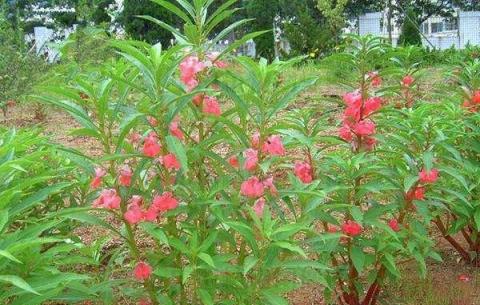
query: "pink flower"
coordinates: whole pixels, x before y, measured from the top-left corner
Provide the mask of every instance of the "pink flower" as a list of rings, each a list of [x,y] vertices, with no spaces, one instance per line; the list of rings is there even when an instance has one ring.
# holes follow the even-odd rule
[[[161,196],[158,196],[158,195],[154,197],[152,205],[157,211],[162,212],[163,212],[174,209],[178,206],[178,201],[177,199],[173,197],[172,193],[168,192],[164,192]]]
[[[248,149],[243,152],[244,159],[245,157],[244,168],[245,170],[250,171],[254,170],[256,168],[258,161],[258,151],[251,148]]]
[[[212,62],[215,67],[222,69],[228,67],[227,63],[223,61],[217,59],[220,54],[219,52],[212,52],[207,54],[207,58]]]
[[[381,85],[382,83],[382,79],[378,74],[378,72],[374,71],[368,73],[368,76],[371,81],[371,83],[373,87],[377,87]]]
[[[353,138],[353,134],[351,130],[348,126],[344,124],[338,131],[339,135],[339,137],[348,142],[350,142]]]
[[[262,149],[263,152],[272,155],[276,155],[281,156],[285,154],[285,150],[280,136],[276,135],[273,135],[268,138],[264,143]]]
[[[263,216],[265,204],[266,200],[262,197],[255,202],[253,209],[257,216],[260,218]]]
[[[184,135],[182,131],[179,127],[179,122],[175,120],[170,123],[169,130],[170,134],[179,139],[180,140],[184,140]]]
[[[181,81],[187,86],[187,90],[190,91],[194,89],[198,84],[197,74],[202,71],[205,67],[204,63],[200,62],[198,57],[194,56],[188,56],[179,65]]]
[[[218,101],[215,97],[205,96],[203,103],[203,106],[202,111],[207,114],[210,114],[214,116],[220,116],[221,114],[221,110]]]
[[[273,177],[266,178],[263,182],[264,187],[269,189],[270,192],[272,196],[278,196],[278,191],[273,182]]]
[[[406,87],[410,87],[413,84],[414,80],[413,76],[409,75],[407,75],[403,77],[402,81],[402,85]]]
[[[154,127],[158,126],[158,120],[152,116],[148,116],[147,119],[150,125]]]
[[[356,91],[347,93],[343,95],[343,99],[347,106],[352,106],[355,108],[360,108],[362,103],[362,96],[358,90]]]
[[[439,175],[439,171],[437,169],[433,169],[430,171],[425,170],[427,169],[423,169],[419,174],[419,178],[420,182],[425,183],[435,183],[437,180]]]
[[[400,231],[399,223],[398,223],[397,219],[391,219],[388,224],[391,229],[396,232]]]
[[[153,222],[157,219],[159,212],[155,206],[151,205],[143,214],[143,217],[145,221]]]
[[[344,124],[349,126],[351,127],[361,119],[360,107],[352,106],[348,106],[344,111],[343,116],[343,120]]]
[[[140,261],[141,262],[138,262],[134,270],[134,275],[137,280],[143,281],[147,280],[150,276],[152,272],[152,268],[148,263]]]
[[[229,163],[232,167],[237,168],[239,167],[239,163],[238,158],[236,155],[232,155],[234,156],[231,156],[228,160]]]
[[[241,186],[241,194],[244,196],[251,198],[258,198],[264,195],[264,186],[262,182],[256,177],[252,177],[242,183]]]
[[[102,179],[106,174],[106,170],[102,168],[95,168],[95,176],[92,180],[90,184],[90,186],[92,189],[96,189],[97,188],[101,185],[102,181]]]
[[[162,160],[163,160],[163,165],[168,169],[172,169],[179,170],[181,166],[176,157],[173,153],[168,153],[170,154],[165,155]]]
[[[120,206],[121,201],[121,197],[117,195],[117,193],[115,189],[106,189],[101,192],[101,193],[99,197],[93,202],[93,207],[99,208],[112,209],[118,209]]]
[[[257,148],[260,146],[260,140],[261,136],[259,132],[260,131],[255,131],[253,135],[252,134],[251,143],[252,147]]]
[[[144,155],[148,156],[149,157],[155,157],[159,154],[161,150],[161,146],[158,142],[158,139],[155,133],[151,132],[145,139],[144,142],[143,151]]]
[[[144,214],[140,206],[133,203],[129,205],[127,210],[124,214],[124,218],[128,223],[133,225],[138,223],[142,221],[144,217]]]
[[[361,234],[362,230],[362,226],[355,222],[350,220],[348,220],[342,225],[342,229],[343,233],[352,237],[354,237]]]
[[[312,174],[312,169],[310,164],[306,162],[296,161],[295,163],[294,172],[295,174],[300,180],[301,181],[306,184],[311,183],[313,179]]]
[[[359,135],[360,136],[369,136],[375,133],[375,123],[369,120],[365,120],[358,122],[353,129],[355,134]]]
[[[131,180],[133,173],[129,166],[128,165],[124,165],[124,166],[120,168],[119,175],[119,181],[120,185],[125,186],[130,186],[131,184]]]
[[[371,97],[367,99],[364,104],[364,111],[363,109],[364,116],[368,116],[373,113],[380,109],[382,105],[382,99],[379,97]]]

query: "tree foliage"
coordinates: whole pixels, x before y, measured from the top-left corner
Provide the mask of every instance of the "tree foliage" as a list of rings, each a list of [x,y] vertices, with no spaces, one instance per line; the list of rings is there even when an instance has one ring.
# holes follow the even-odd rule
[[[413,8],[409,8],[407,11],[407,14],[403,24],[401,34],[399,38],[399,44],[404,45],[421,45],[422,43],[421,34],[420,36],[418,18]]]

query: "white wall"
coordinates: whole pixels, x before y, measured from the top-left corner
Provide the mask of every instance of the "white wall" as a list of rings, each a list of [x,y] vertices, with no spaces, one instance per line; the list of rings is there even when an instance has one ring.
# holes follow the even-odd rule
[[[471,12],[459,12],[459,20],[460,44],[460,48],[464,48],[469,42],[472,45],[480,45],[480,12],[476,11]]]

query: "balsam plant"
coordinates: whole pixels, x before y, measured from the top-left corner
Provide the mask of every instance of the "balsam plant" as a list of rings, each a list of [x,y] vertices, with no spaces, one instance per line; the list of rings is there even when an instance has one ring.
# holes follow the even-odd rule
[[[387,123],[385,129],[382,123],[404,121],[405,126],[399,125],[407,141],[412,128],[416,123],[407,114],[412,110],[407,108],[403,111],[394,111],[382,95],[387,93],[382,89],[383,77],[381,72],[373,71],[375,60],[385,51],[379,39],[370,37],[352,37],[354,44],[337,58],[346,75],[341,81],[350,91],[342,97],[346,105],[338,133],[339,139],[344,140],[342,144],[322,134],[317,122],[308,123],[311,119],[302,120],[296,119],[297,130],[303,130],[301,135],[296,137],[304,147],[305,156],[295,164],[294,173],[304,184],[301,195],[297,199],[303,208],[302,218],[311,219],[317,236],[309,238],[311,247],[320,262],[329,261],[333,270],[327,278],[327,296],[337,304],[367,305],[376,303],[383,285],[388,278],[396,278],[400,276],[397,264],[405,260],[416,259],[425,270],[425,256],[439,257],[432,250],[425,226],[429,220],[415,214],[416,202],[424,200],[425,192],[437,179],[437,169],[433,168],[429,147],[415,146],[421,139],[412,139],[411,147],[400,142],[396,130]],[[323,141],[316,144],[315,138]],[[419,113],[414,118],[421,117]]]
[[[16,305],[24,304],[39,305],[51,300],[81,301],[97,294],[100,287],[88,287],[90,277],[74,270],[81,266],[93,266],[97,263],[87,255],[88,250],[71,231],[76,225],[70,221],[76,211],[67,209],[65,203],[68,199],[69,193],[75,192],[75,178],[73,174],[75,167],[41,136],[38,130],[26,130],[22,131],[8,130],[1,128],[0,133],[0,195],[2,199],[0,205],[0,303]],[[71,177],[70,182],[64,177]]]
[[[453,92],[457,89],[458,94],[453,95],[443,103],[441,115],[445,125],[446,134],[444,143],[442,160],[444,164],[444,171],[450,175],[450,179],[446,180],[439,189],[436,195],[439,204],[435,212],[434,223],[442,235],[451,245],[465,263],[480,266],[480,210],[478,178],[479,151],[478,126],[478,111],[480,103],[480,64],[477,59],[460,65],[448,74],[452,84],[445,89]]]
[[[305,277],[310,281],[323,281],[322,271],[328,268],[320,262],[309,261],[296,236],[308,229],[308,224],[279,216],[282,191],[276,181],[281,162],[286,152],[280,134],[276,130],[276,120],[298,93],[315,82],[314,78],[300,81],[283,83],[280,76],[284,68],[297,62],[267,64],[264,60],[259,63],[243,58],[238,59],[239,71],[234,70],[225,59],[230,48],[219,54],[210,52],[208,37],[215,25],[235,11],[228,9],[235,1],[228,1],[211,15],[207,15],[210,1],[179,1],[178,7],[163,1],[155,1],[181,17],[187,23],[183,32],[173,31],[180,44],[168,50],[138,42],[114,42],[121,58],[64,87],[55,86],[43,88],[48,94],[37,97],[45,102],[62,108],[70,113],[82,126],[75,134],[95,138],[102,153],[96,164],[89,186],[91,191],[86,197],[91,199],[93,208],[108,212],[115,219],[110,230],[123,242],[108,265],[118,264],[119,270],[130,274],[130,281],[118,284],[123,296],[144,304],[285,304],[284,294],[299,286],[299,279]],[[217,40],[245,21],[241,21],[218,33]],[[101,295],[103,303],[115,303],[119,298],[111,300]],[[152,20],[165,27],[172,28],[160,21]],[[247,39],[260,33],[246,35]],[[91,224],[93,215],[87,214]]]

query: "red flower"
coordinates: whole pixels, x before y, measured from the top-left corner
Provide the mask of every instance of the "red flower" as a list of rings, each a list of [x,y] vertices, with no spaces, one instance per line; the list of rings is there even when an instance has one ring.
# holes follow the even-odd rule
[[[228,161],[231,166],[235,168],[239,168],[239,164],[238,157],[235,155],[231,156],[228,160]]]
[[[458,280],[462,282],[470,282],[471,280],[470,276],[469,276],[465,274],[462,274],[458,276]]]
[[[306,184],[311,183],[313,179],[312,174],[312,169],[310,164],[306,162],[296,161],[295,163],[294,172],[295,174],[300,180],[301,181]]]
[[[142,281],[147,280],[150,276],[152,272],[152,270],[151,266],[147,263],[140,261],[142,262],[138,262],[134,270],[134,275],[136,279]]]
[[[374,137],[365,137],[362,142],[363,146],[364,144],[365,149],[369,151],[373,150],[374,147],[377,141],[376,140]]]
[[[176,121],[172,121],[169,127],[169,131],[172,135],[180,140],[184,140],[184,135],[182,131],[179,127],[179,122],[175,120]]]
[[[355,106],[348,106],[344,111],[343,115],[343,119],[344,125],[350,126],[351,127],[355,125],[361,118],[360,111],[360,105],[359,107]]]
[[[193,102],[196,106],[200,106],[203,102],[204,96],[204,94],[199,94],[195,96],[194,95]]]
[[[391,219],[388,224],[391,229],[396,232],[400,231],[399,223],[398,223],[397,219]]]
[[[403,77],[402,81],[402,85],[406,87],[410,87],[413,84],[414,80],[413,76],[409,75],[407,75]]]
[[[382,79],[378,74],[378,72],[374,71],[368,73],[368,76],[371,81],[371,83],[373,87],[377,87],[381,85],[382,83]]]
[[[359,91],[353,91],[355,92],[350,92],[343,95],[343,99],[344,101],[347,106],[352,106],[355,108],[360,108],[362,103],[362,96]]]
[[[95,176],[92,180],[90,184],[90,186],[92,189],[96,189],[97,188],[101,185],[102,181],[102,179],[106,174],[106,170],[102,168],[95,168]]]
[[[365,120],[358,122],[353,129],[355,134],[359,135],[360,136],[369,136],[375,133],[375,123],[369,120]]]
[[[480,90],[476,90],[473,94],[472,99],[471,99],[474,104],[480,104]]]
[[[120,169],[119,174],[119,181],[120,185],[125,186],[130,186],[133,173],[129,166],[127,165],[125,165]]]
[[[244,165],[244,169],[248,171],[251,171],[255,169],[257,165],[258,161],[258,151],[254,149],[250,148],[245,151],[244,151],[243,155],[245,159]]]
[[[343,233],[349,236],[354,237],[361,234],[362,230],[362,226],[355,222],[350,220],[346,221],[342,226],[342,229]]]
[[[151,132],[145,139],[144,142],[143,151],[144,155],[148,156],[149,157],[155,157],[159,154],[161,150],[161,146],[158,142],[158,139],[155,133]]]
[[[137,305],[151,305],[151,302],[149,300],[145,299],[142,299],[138,301]]]
[[[177,199],[173,197],[172,193],[168,192],[164,192],[161,196],[158,195],[154,197],[152,205],[157,211],[162,212],[163,212],[174,209],[178,206],[178,201]]]
[[[381,108],[383,100],[379,97],[371,97],[367,99],[364,104],[364,111],[363,109],[364,116],[368,116]]]
[[[181,166],[176,157],[173,153],[169,153],[162,158],[163,164],[167,169],[172,169],[179,170]]]
[[[439,171],[437,169],[433,169],[430,171],[425,170],[427,169],[422,169],[419,174],[419,178],[420,182],[425,183],[435,183],[437,180],[439,175]]]
[[[271,155],[277,155],[281,156],[285,154],[285,150],[280,136],[276,135],[273,135],[268,138],[264,143],[262,149],[263,153],[268,153]]]
[[[339,136],[339,137],[348,142],[350,142],[353,138],[353,134],[350,128],[350,127],[345,124],[338,130]]]
[[[144,214],[141,208],[138,204],[132,202],[128,207],[127,211],[124,214],[124,219],[130,224],[136,224],[140,222],[144,219]]]
[[[264,184],[256,177],[252,177],[242,183],[241,185],[241,189],[240,191],[242,195],[251,198],[258,198],[264,195]]]
[[[217,99],[214,97],[205,96],[203,103],[203,106],[202,111],[207,114],[210,114],[214,116],[220,116],[221,114],[221,110]]]
[[[93,202],[93,207],[96,207],[108,209],[116,209],[120,208],[121,198],[121,197],[117,195],[117,193],[115,189],[106,189],[101,192],[101,193],[99,197]]]

